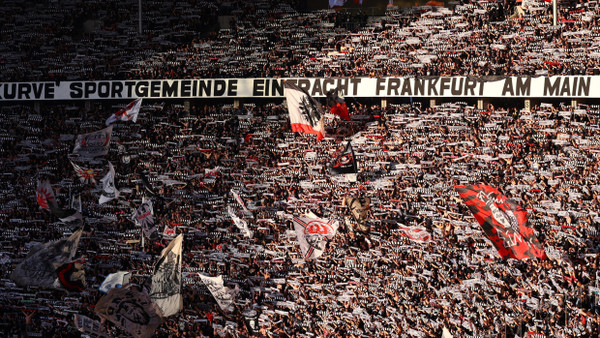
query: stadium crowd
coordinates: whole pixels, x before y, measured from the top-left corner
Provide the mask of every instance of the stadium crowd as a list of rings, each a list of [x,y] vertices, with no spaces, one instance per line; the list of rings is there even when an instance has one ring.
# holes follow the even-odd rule
[[[9,279],[2,279],[2,332],[9,335],[27,332],[31,336],[62,336],[73,334],[72,313],[93,317],[93,307],[102,294],[97,287],[108,274],[122,269],[133,273],[132,283],[142,283],[152,271],[153,262],[168,237],[140,244],[140,230],[129,217],[144,196],[153,200],[160,233],[166,226],[184,234],[184,310],[158,329],[159,336],[248,335],[243,311],[255,310],[262,336],[440,336],[444,326],[455,336],[523,336],[532,333],[555,337],[598,336],[598,213],[600,182],[598,176],[598,107],[535,107],[531,111],[495,109],[480,111],[463,103],[445,104],[422,110],[411,106],[367,106],[355,103],[352,123],[327,115],[328,136],[318,143],[312,136],[290,132],[286,108],[280,105],[194,106],[187,113],[179,105],[145,105],[137,123],[116,123],[110,154],[95,166],[105,168],[108,159],[117,171],[115,184],[122,193],[118,200],[98,206],[98,187],[80,183],[68,160],[75,134],[101,128],[106,108],[87,113],[68,106],[56,106],[39,114],[22,105],[2,108],[2,270],[5,277],[36,243],[60,238],[74,230],[37,205],[34,193],[38,179],[50,178],[60,205],[68,205],[72,196],[81,196],[86,231],[76,256],[84,258],[88,287],[80,293],[17,286]],[[452,185],[484,183],[496,187],[528,209],[530,221],[549,258],[545,260],[501,260],[464,203],[459,200]],[[339,219],[342,224],[320,259],[303,261],[290,218],[309,210],[325,219]],[[222,312],[196,274],[223,275],[227,285],[238,287],[235,312]],[[352,140],[360,168],[356,183],[329,172],[331,161],[343,148],[345,138]],[[370,234],[360,234],[342,199],[348,195],[371,197]],[[234,226],[225,209],[231,205],[249,224],[254,236],[250,239]],[[243,213],[229,192],[237,190],[251,213]],[[122,334],[114,325],[107,325],[117,337]]]
[[[175,103],[144,103],[137,123],[115,123],[109,155],[91,164],[105,173],[108,160],[115,166],[119,199],[98,205],[99,186],[80,182],[69,160],[76,135],[103,129],[106,118],[118,108],[99,103],[89,112],[75,103],[47,103],[37,112],[27,103],[0,106],[0,216],[2,244],[0,255],[0,331],[4,336],[78,337],[73,321],[74,313],[98,319],[93,308],[103,294],[97,288],[109,273],[130,270],[133,284],[142,284],[151,274],[157,256],[172,236],[166,234],[169,228],[184,234],[183,287],[184,309],[157,329],[157,336],[372,337],[440,337],[445,327],[454,337],[503,336],[598,337],[600,329],[598,270],[600,181],[599,107],[540,104],[529,109],[499,107],[480,110],[460,101],[424,108],[414,105],[379,106],[352,101],[350,123],[326,114],[327,137],[318,143],[313,136],[291,132],[287,108],[278,102],[217,105],[194,101],[189,110]],[[334,10],[300,14],[287,5],[275,6],[275,2],[174,2],[167,12],[159,1],[145,4],[147,30],[142,38],[135,34],[135,11],[121,9],[116,1],[86,2],[46,1],[24,12],[20,1],[7,1],[0,37],[0,73],[4,81],[92,79],[314,76],[578,74],[597,73],[597,2],[590,1],[563,8],[560,28],[552,28],[549,4],[530,1],[516,19],[507,11],[502,19],[494,2],[460,3],[453,8],[394,10],[356,32],[347,31]],[[76,255],[85,261],[87,287],[80,292],[17,286],[8,276],[36,245],[67,236],[75,229],[37,205],[35,189],[43,178],[50,181],[61,206],[80,198],[85,230]],[[501,259],[452,185],[479,183],[496,187],[528,210],[529,219],[549,259]],[[302,260],[291,218],[309,210],[323,219],[337,219],[342,224],[319,259]],[[153,200],[161,238],[141,242],[141,229],[130,219],[143,197]],[[222,311],[197,274],[222,275],[227,285],[237,290],[234,312]],[[355,151],[360,170],[356,182],[330,173],[330,165],[349,139]],[[348,195],[371,197],[368,233],[357,232],[355,221],[342,201]],[[231,13],[231,27],[199,38],[197,31],[217,24],[203,18]],[[68,29],[94,15],[102,17],[100,28],[78,37]],[[227,205],[248,222],[254,235],[249,239],[232,222]],[[127,334],[105,320],[101,324],[114,337]],[[230,191],[236,190],[251,212],[242,212]],[[248,321],[253,313],[257,318],[256,333]],[[152,13],[172,13],[167,18]]]
[[[167,4],[159,1],[143,2],[143,34],[138,34],[137,1],[61,1],[32,2],[25,12],[20,1],[6,1],[0,40],[0,76],[7,81],[48,80],[88,80],[186,78],[356,76],[523,75],[554,75],[599,74],[599,9],[597,1],[560,1],[558,25],[553,27],[551,3],[543,1],[524,0],[519,7],[510,2],[482,1],[461,1],[450,7],[421,7],[388,10],[384,16],[372,17],[365,25],[356,25],[366,21],[364,14],[350,14],[329,10],[297,12],[292,1],[178,1]],[[219,14],[223,22],[216,21]]]

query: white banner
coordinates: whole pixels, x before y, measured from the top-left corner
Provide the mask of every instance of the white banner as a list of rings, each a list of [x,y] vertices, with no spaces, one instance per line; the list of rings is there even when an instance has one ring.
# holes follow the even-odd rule
[[[109,149],[109,145],[112,133],[113,125],[95,132],[83,134],[78,135],[74,146],[73,153],[78,155],[82,158],[93,158],[97,156],[102,156],[107,154]]]
[[[600,98],[600,76],[575,75],[577,76],[550,76],[533,77],[527,76],[495,77],[430,77],[330,78],[292,78],[284,79],[262,78],[212,79],[175,79],[153,80],[34,82],[22,82],[0,83],[0,101],[31,100],[85,100],[153,98],[158,99],[209,98],[284,98],[283,81],[290,81],[306,91],[311,97],[325,97],[328,90],[340,88],[343,97],[444,97],[467,98],[490,97],[581,98]]]

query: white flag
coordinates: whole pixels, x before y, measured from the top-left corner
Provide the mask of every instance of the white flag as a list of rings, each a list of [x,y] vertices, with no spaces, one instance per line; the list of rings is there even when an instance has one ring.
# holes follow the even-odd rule
[[[293,132],[299,132],[317,135],[317,140],[323,139],[325,132],[323,120],[324,113],[322,109],[321,104],[311,97],[306,91],[289,81],[286,81],[284,85],[284,93],[288,108],[290,118],[291,128]]]
[[[107,154],[109,149],[109,145],[112,133],[112,126],[103,129],[95,132],[84,134],[78,135],[73,152],[74,154],[78,154],[80,157],[86,159],[93,158],[97,156],[102,156]]]
[[[110,336],[104,327],[99,321],[95,320],[83,315],[75,314],[74,317],[74,321],[75,325],[79,331],[83,333],[87,336],[96,338],[105,337],[110,337]]]
[[[236,216],[233,210],[229,205],[227,208],[229,216],[231,217],[233,221],[237,228],[241,230],[246,237],[251,238],[253,237],[253,231],[249,230],[247,222],[243,220]]]
[[[11,275],[11,279],[20,286],[38,286],[46,288],[54,288],[57,286],[58,276],[57,269],[64,265],[73,261],[83,230],[79,229],[73,233],[70,237],[61,239],[36,246],[32,248],[29,254],[15,269]]]
[[[54,192],[48,180],[42,182],[38,181],[38,185],[36,189],[36,198],[39,206],[46,210],[50,210],[51,207],[56,207],[56,201],[55,197]]]
[[[127,271],[117,271],[119,272],[109,274],[102,283],[99,288],[100,292],[107,293],[112,289],[121,287],[129,283],[130,277],[131,277],[131,273]]]
[[[153,214],[153,206],[151,200],[147,200],[142,202],[142,204],[138,208],[132,218],[137,224],[141,225],[145,236],[151,239],[158,235]]]
[[[163,321],[160,310],[157,305],[153,303],[148,295],[139,291],[137,286],[129,284],[121,288],[114,288],[106,295],[101,298],[96,305],[95,312],[101,317],[107,319],[128,332],[133,336],[137,338],[150,338],[153,334],[157,327],[161,325]]]
[[[231,189],[231,192],[235,200],[240,204],[244,211],[245,212],[251,215],[253,214],[248,210],[243,201],[239,195],[235,190]]]
[[[321,256],[325,248],[327,241],[335,236],[339,223],[338,221],[329,221],[318,218],[298,217],[294,217],[293,221],[299,244],[305,260],[317,258]]]
[[[113,123],[117,121],[131,121],[136,122],[139,113],[140,107],[141,109],[142,98],[139,98],[129,103],[127,106],[126,106],[120,110],[109,117],[106,121],[106,127]]]
[[[235,297],[235,291],[228,288],[223,285],[223,281],[222,276],[212,277],[206,276],[199,274],[201,279],[207,287],[217,302],[220,307],[223,311],[230,312],[234,310],[234,306],[233,302]]]
[[[150,295],[151,299],[155,303],[161,308],[164,317],[168,317],[177,313],[183,309],[183,301],[181,292],[182,284],[182,274],[181,270],[182,258],[182,248],[183,234],[180,234],[173,240],[169,244],[166,248],[162,250],[161,255],[154,269],[154,273],[152,277],[152,283]]]
[[[102,204],[114,199],[118,198],[120,193],[116,188],[114,184],[115,172],[113,165],[109,161],[109,172],[100,180],[102,183],[102,191],[101,195],[99,199],[99,204]]]

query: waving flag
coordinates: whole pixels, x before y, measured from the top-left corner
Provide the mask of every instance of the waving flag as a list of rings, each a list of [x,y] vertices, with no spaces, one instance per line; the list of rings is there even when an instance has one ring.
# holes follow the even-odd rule
[[[326,101],[327,105],[330,109],[330,113],[334,114],[347,121],[350,121],[349,111],[344,98],[341,94],[341,90],[338,88],[330,90],[326,94]]]
[[[182,274],[181,270],[182,258],[182,248],[183,234],[180,234],[173,240],[169,244],[166,248],[162,250],[161,255],[154,268],[154,273],[152,277],[152,284],[150,294],[152,301],[158,305],[162,311],[164,317],[168,317],[177,313],[183,309],[183,300],[181,292],[182,288]]]
[[[354,151],[349,140],[344,150],[334,161],[331,168],[332,173],[337,174],[345,174],[358,173],[357,164],[355,158]]]
[[[102,204],[114,199],[118,198],[120,193],[116,188],[114,182],[115,175],[115,171],[113,165],[109,161],[109,172],[101,179],[102,185],[102,191],[101,195],[99,199],[99,204]]]
[[[82,183],[87,184],[91,183],[92,184],[96,184],[96,179],[99,175],[99,170],[86,168],[79,165],[71,161],[71,163],[79,178]]]
[[[368,197],[355,197],[348,195],[343,200],[343,204],[349,208],[354,219],[357,223],[357,230],[361,232],[365,233],[369,232],[369,227],[367,224],[369,217],[371,199]]]
[[[101,298],[95,306],[95,311],[98,316],[107,319],[137,338],[148,338],[152,336],[157,327],[161,325],[163,321],[160,310],[157,305],[153,303],[147,294],[139,291],[136,285],[129,284],[121,288],[115,288],[109,291],[109,293]]]
[[[481,226],[486,236],[490,239],[497,249],[502,258],[511,258],[522,259],[535,257],[545,259],[546,255],[543,248],[535,236],[533,229],[528,226],[527,212],[513,201],[502,194],[497,189],[484,185],[470,185],[468,186],[455,186],[455,188],[467,205]]]
[[[79,155],[80,158],[87,159],[93,158],[98,156],[102,156],[107,154],[109,149],[109,145],[112,133],[112,126],[103,129],[95,132],[84,134],[78,135],[76,141],[73,153]]]
[[[202,275],[198,275],[211,293],[217,302],[222,311],[231,312],[234,310],[234,303],[233,303],[236,293],[237,288],[234,290],[224,286],[222,276],[213,277]]]
[[[75,327],[81,332],[85,335],[96,338],[105,337],[111,337],[102,324],[98,321],[92,319],[83,315],[75,314],[74,319]]]
[[[300,217],[294,217],[293,222],[300,247],[303,254],[304,260],[315,259],[321,256],[324,251],[327,241],[335,236],[337,229],[339,225],[338,221],[329,221],[318,218]]]
[[[42,182],[38,181],[38,185],[36,189],[36,198],[38,205],[42,208],[49,211],[52,206],[56,206],[56,201],[55,197],[54,192],[48,180]]]
[[[152,239],[158,236],[157,228],[155,223],[153,209],[153,205],[151,200],[144,200],[138,208],[132,218],[135,222],[141,226],[144,234],[147,238]]]
[[[129,104],[112,115],[106,120],[106,127],[113,123],[117,121],[131,121],[136,122],[139,113],[140,107],[141,109],[142,98],[139,98],[129,103]]]
[[[61,239],[36,246],[32,248],[29,254],[15,269],[11,275],[11,279],[20,286],[38,286],[46,288],[55,288],[60,287],[57,270],[65,264],[72,262],[76,252],[83,230],[79,229],[73,233],[70,237]]]
[[[128,284],[131,276],[131,273],[127,271],[117,271],[119,272],[109,274],[102,283],[99,288],[100,291],[104,293],[108,293],[111,289],[115,288],[119,288],[124,285]]]
[[[58,268],[57,268],[56,272],[58,273],[58,282],[60,283],[60,287],[70,291],[80,291],[84,290],[86,286],[85,271],[83,267],[83,261],[80,260],[64,264]]]
[[[410,226],[398,225],[399,230],[402,231],[403,235],[412,241],[420,243],[426,243],[431,239],[431,235],[424,228],[416,226]]]
[[[320,104],[310,96],[307,92],[291,82],[286,81],[284,85],[285,90],[284,94],[287,102],[290,118],[291,127],[293,132],[299,132],[317,135],[317,140],[323,139],[325,132],[323,120],[323,112]]]
[[[244,212],[248,213],[248,214],[252,215],[252,214],[247,208],[245,205],[244,201],[242,200],[240,196],[235,190],[232,189],[230,190],[234,198],[240,205],[243,208]]]
[[[243,220],[236,216],[233,210],[229,205],[227,209],[229,215],[232,219],[237,228],[241,230],[246,237],[251,238],[253,237],[253,231],[249,230],[247,222]]]

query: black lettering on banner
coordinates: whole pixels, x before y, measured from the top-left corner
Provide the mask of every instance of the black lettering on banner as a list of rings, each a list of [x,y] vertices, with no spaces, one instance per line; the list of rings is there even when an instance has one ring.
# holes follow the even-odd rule
[[[349,92],[348,91],[348,79],[342,78],[340,78],[336,81],[338,81],[337,89],[338,87],[340,91],[341,90],[345,93]]]
[[[18,98],[20,99],[27,98],[25,99],[30,99],[30,95],[31,87],[29,83],[21,83],[17,86],[19,87],[19,91]]]
[[[514,91],[513,87],[512,78],[506,78],[504,81],[503,89],[502,92],[502,96],[506,96],[507,92],[508,94],[509,92],[510,96],[514,96]]]
[[[110,96],[110,83],[106,82],[99,82],[98,85],[98,96],[101,98],[106,98]]]
[[[451,78],[446,78],[446,77],[441,79],[440,93],[443,97],[445,90],[450,89]]]
[[[556,79],[553,84],[551,81],[551,78],[545,78],[543,95],[545,96],[549,95],[550,96],[554,96],[558,95],[560,83],[560,78],[556,78]]]
[[[134,81],[126,81],[125,84],[125,86],[127,90],[127,97],[133,97],[132,92],[133,88],[136,84],[136,82]]]
[[[419,79],[415,78],[414,80],[415,86],[414,95],[425,95],[425,79]]]
[[[412,89],[410,85],[410,81],[409,79],[405,79],[402,86],[401,95],[403,96],[407,95],[410,96],[414,95],[412,93]]]
[[[300,88],[306,91],[307,92],[309,92],[310,86],[310,81],[307,79],[300,79],[297,84],[299,88]]]
[[[437,89],[436,87],[437,83],[439,80],[439,78],[435,78],[433,79],[428,79],[428,95],[438,95]]]
[[[229,86],[228,84],[227,96],[237,96],[237,88],[238,80],[236,79],[232,79],[228,81]]]
[[[89,98],[90,96],[96,92],[96,83],[92,82],[86,82],[84,86],[84,98]]]
[[[388,78],[387,89],[387,96],[398,96],[398,89],[400,86],[400,79],[396,78]],[[394,92],[392,95],[392,91]]]
[[[195,80],[193,81],[192,82],[192,91],[191,96],[199,96],[198,93],[198,82],[200,81]]]
[[[323,90],[326,94],[329,90],[335,89],[335,87],[333,87],[333,85],[335,82],[333,79],[329,78],[323,80]],[[328,86],[332,85],[331,88]]]
[[[174,81],[170,84],[169,85],[169,81],[163,81],[162,96],[163,97],[177,97],[177,95],[179,83],[178,81]]]
[[[322,96],[323,94],[321,81],[323,80],[319,79],[315,79],[314,82],[313,87],[311,92],[311,96]]]
[[[150,97],[160,97],[160,90],[162,81],[151,81],[150,86]]]
[[[472,79],[468,79],[468,77],[465,82],[464,94],[467,95],[473,95],[474,97],[475,93],[474,90],[477,85],[477,81]],[[469,92],[470,90],[470,94]]]
[[[191,95],[191,85],[192,85],[190,80],[182,80],[181,83],[181,97],[190,97]]]
[[[253,84],[253,88],[252,95],[255,96],[265,96],[264,93],[265,86],[264,83],[267,80],[261,79],[254,79]]]
[[[271,88],[272,86],[271,95],[274,96],[283,96],[284,94],[284,84],[282,80],[274,79],[272,80],[271,81]]]
[[[385,90],[385,86],[384,82],[385,80],[381,78],[377,78],[376,83],[376,94],[374,95],[378,96],[382,93],[380,92]]]
[[[357,95],[358,91],[358,85],[360,84],[361,80],[362,79],[350,79],[350,83],[352,84],[353,88],[353,95]],[[347,90],[343,92],[346,93],[347,93]]]
[[[521,96],[529,96],[530,94],[531,79],[530,77],[520,78],[522,77],[517,77],[516,90],[516,95]]]
[[[452,95],[456,96],[460,96],[464,94],[462,92],[463,90],[464,78],[452,78],[452,82],[451,91]],[[457,89],[456,84],[458,81],[458,87]]]
[[[561,96],[569,96],[571,95],[570,84],[569,79],[565,79],[563,82],[560,93]]]
[[[484,87],[485,81],[482,79],[479,80],[480,86],[479,91],[479,95],[482,96],[484,91]]]
[[[207,97],[211,96],[212,81],[210,80],[199,80],[199,84],[200,96],[207,96]]]
[[[1,95],[1,88],[5,85],[1,83],[0,84],[0,99],[4,99],[3,95]]]
[[[34,97],[34,98],[39,99],[42,97],[42,91],[44,90],[45,84],[46,83],[32,83],[32,90]]]
[[[223,96],[226,90],[227,84],[225,81],[226,80],[215,80],[214,83],[214,91],[213,95],[216,96]]]
[[[84,97],[83,96],[82,83],[80,82],[72,82],[69,87],[70,87],[70,97],[75,99]]]
[[[119,98],[123,97],[122,94],[123,88],[123,84],[119,81],[113,81],[111,84],[111,85],[112,98]]]
[[[135,93],[136,97],[148,97],[148,85],[149,85],[148,81],[140,81],[135,84]]]
[[[582,78],[578,78],[580,79],[579,84],[577,87],[577,96],[589,96],[590,86],[591,77],[587,76],[589,77]]]

